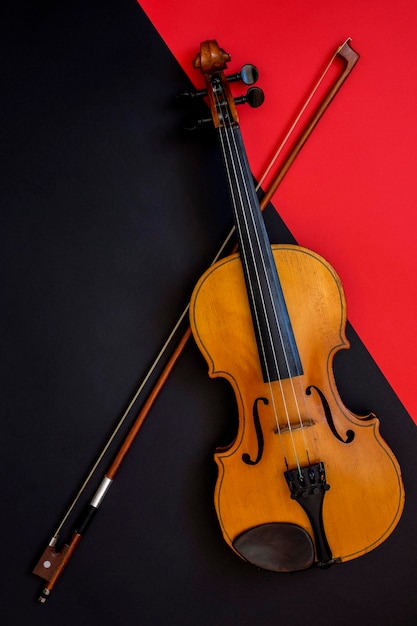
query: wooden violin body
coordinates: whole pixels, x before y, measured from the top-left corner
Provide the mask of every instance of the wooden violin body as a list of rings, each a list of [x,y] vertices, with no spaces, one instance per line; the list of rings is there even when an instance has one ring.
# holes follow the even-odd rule
[[[361,419],[347,410],[337,392],[332,371],[332,362],[336,351],[349,346],[345,337],[346,307],[342,286],[332,267],[315,253],[297,246],[273,246],[274,256],[303,366],[304,373],[297,379],[265,383],[262,375],[245,282],[239,255],[235,255],[217,263],[204,274],[195,288],[190,309],[191,325],[196,342],[208,362],[210,376],[227,378],[234,390],[239,408],[239,426],[236,438],[231,445],[218,451],[215,457],[219,471],[215,492],[215,506],[225,540],[239,555],[261,567],[275,571],[287,571],[306,568],[315,562],[344,561],[360,556],[382,543],[397,525],[403,508],[403,493],[400,469],[394,456],[379,434],[378,419],[373,415]],[[297,460],[304,468],[323,462],[328,487],[322,500],[322,513],[313,515],[313,524],[297,499],[292,497],[285,471],[297,467]],[[325,543],[318,554],[316,543]]]
[[[398,462],[379,432],[379,422],[375,416],[357,417],[344,406],[336,389],[332,366],[335,352],[349,346],[345,336],[346,306],[341,283],[332,267],[316,253],[297,246],[282,245],[271,248],[260,210],[240,132],[236,109],[222,69],[230,58],[213,40],[204,43],[194,65],[204,72],[214,125],[217,131],[229,186],[240,254],[221,260],[206,272],[195,287],[190,305],[190,324],[195,339],[209,365],[209,375],[225,377],[233,387],[238,404],[239,424],[236,437],[230,445],[217,451],[215,457],[219,471],[215,492],[215,506],[225,540],[236,553],[256,566],[275,571],[293,571],[307,568],[315,564],[325,566],[363,555],[383,542],[395,528],[403,510],[404,494]]]

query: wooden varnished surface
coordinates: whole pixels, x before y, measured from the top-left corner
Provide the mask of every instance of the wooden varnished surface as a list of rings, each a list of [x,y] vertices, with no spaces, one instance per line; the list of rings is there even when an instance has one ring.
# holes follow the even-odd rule
[[[209,269],[199,282],[193,294],[190,310],[192,328],[198,344],[208,362],[211,376],[223,376],[232,384],[239,407],[239,426],[235,441],[216,455],[219,472],[215,496],[215,504],[224,535],[230,546],[241,533],[259,525],[276,522],[294,523],[312,532],[307,516],[298,503],[292,499],[284,475],[284,470],[324,462],[330,490],[325,494],[323,510],[324,527],[334,557],[343,561],[354,558],[378,546],[394,530],[403,509],[404,497],[398,462],[379,434],[378,421],[375,417],[358,418],[345,408],[334,384],[332,364],[335,353],[348,344],[345,335],[346,308],[342,287],[332,268],[314,252],[292,246],[276,246],[273,251],[303,369],[303,376],[269,383],[263,381],[240,259],[235,255]],[[256,464],[246,464],[241,454],[249,454],[253,460],[258,456],[259,442],[253,416],[255,402],[265,443],[262,456]],[[321,391],[330,409],[331,425],[319,394],[316,389]]]

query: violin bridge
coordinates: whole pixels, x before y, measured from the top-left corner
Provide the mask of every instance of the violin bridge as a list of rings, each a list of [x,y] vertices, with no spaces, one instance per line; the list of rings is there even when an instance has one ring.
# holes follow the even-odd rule
[[[275,434],[281,434],[301,430],[305,428],[309,428],[315,424],[314,420],[310,417],[305,418],[301,417],[293,421],[289,420],[287,423],[276,425],[273,430]]]

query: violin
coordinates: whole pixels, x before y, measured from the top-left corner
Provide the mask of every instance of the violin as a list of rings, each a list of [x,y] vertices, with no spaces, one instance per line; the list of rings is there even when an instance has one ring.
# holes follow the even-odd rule
[[[345,335],[346,305],[342,284],[332,266],[315,252],[296,245],[270,245],[266,231],[243,143],[234,99],[224,72],[231,57],[212,40],[203,42],[194,62],[205,78],[208,100],[226,171],[239,247],[239,252],[223,259],[211,266],[199,280],[193,292],[190,305],[190,324],[195,341],[208,364],[210,377],[222,377],[229,381],[235,393],[239,418],[236,436],[230,445],[217,449],[215,455],[218,472],[214,496],[215,509],[225,541],[238,556],[258,567],[275,572],[289,572],[351,560],[367,553],[387,539],[398,523],[404,507],[404,491],[399,463],[379,432],[379,421],[374,414],[359,417],[345,407],[337,391],[332,365],[335,353],[350,346]]]

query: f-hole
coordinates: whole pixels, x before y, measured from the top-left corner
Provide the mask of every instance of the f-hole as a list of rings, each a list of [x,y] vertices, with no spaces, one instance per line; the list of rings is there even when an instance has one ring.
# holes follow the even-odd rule
[[[337,431],[334,422],[330,407],[325,396],[319,388],[313,385],[306,388],[306,395],[311,395],[311,390],[314,389],[319,396],[323,406],[324,413],[330,429],[336,439],[343,443],[347,444],[352,442],[355,436],[354,431],[350,429],[346,431],[346,439],[343,439],[341,435]]]
[[[258,409],[258,403],[261,402],[266,405],[270,403],[266,397],[260,397],[255,399],[252,412],[254,425],[257,438],[258,450],[256,458],[253,461],[248,453],[243,453],[242,458],[243,462],[249,465],[254,465],[258,464],[262,457],[264,446],[264,440]]]

